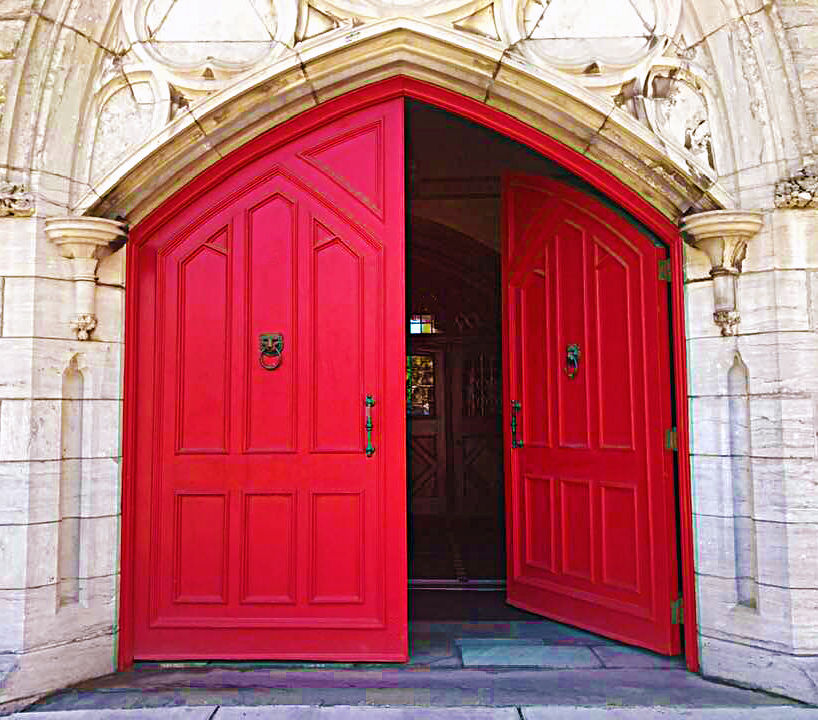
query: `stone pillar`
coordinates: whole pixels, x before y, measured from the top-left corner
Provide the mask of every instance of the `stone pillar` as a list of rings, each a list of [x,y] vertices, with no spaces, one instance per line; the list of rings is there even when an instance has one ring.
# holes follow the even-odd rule
[[[686,300],[691,429],[691,453],[701,660],[703,674],[818,703],[818,523],[816,415],[818,408],[818,244],[815,240],[818,208],[786,205],[776,197],[776,206],[763,213],[763,226],[749,242],[758,214],[723,210],[684,218],[688,244],[703,251],[686,252]],[[806,202],[800,189],[796,201]]]
[[[16,202],[0,200],[0,495],[0,711],[8,703],[21,704],[58,687],[113,671],[118,577],[118,546],[124,285],[124,247],[112,252],[109,243],[126,237],[123,224],[95,217],[43,218],[18,190]]]

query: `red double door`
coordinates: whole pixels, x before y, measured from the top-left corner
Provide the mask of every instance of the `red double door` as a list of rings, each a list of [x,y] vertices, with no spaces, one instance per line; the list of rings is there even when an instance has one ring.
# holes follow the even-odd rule
[[[179,210],[134,232],[130,296],[137,344],[132,367],[134,549],[133,646],[135,659],[251,659],[404,660],[407,656],[404,184],[403,99],[395,99],[348,114],[263,153],[244,152],[226,180],[199,188]],[[660,431],[668,419],[668,373],[666,305],[655,274],[657,251],[648,239],[588,195],[545,180],[516,179],[506,186],[507,234],[504,255],[507,424],[512,400],[522,405],[516,421],[525,445],[506,452],[509,535],[509,600],[525,608],[667,653],[679,650],[669,618],[674,591],[672,478]],[[581,354],[577,375],[569,379],[560,365],[565,342],[579,343]]]

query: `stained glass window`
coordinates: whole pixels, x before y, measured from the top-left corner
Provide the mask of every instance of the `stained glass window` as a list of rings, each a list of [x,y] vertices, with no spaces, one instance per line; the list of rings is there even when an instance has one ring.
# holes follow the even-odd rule
[[[409,324],[410,334],[432,334],[437,332],[434,323],[434,314],[411,314]]]
[[[411,417],[433,417],[435,413],[435,378],[434,357],[430,355],[408,355],[407,360],[407,414]]]

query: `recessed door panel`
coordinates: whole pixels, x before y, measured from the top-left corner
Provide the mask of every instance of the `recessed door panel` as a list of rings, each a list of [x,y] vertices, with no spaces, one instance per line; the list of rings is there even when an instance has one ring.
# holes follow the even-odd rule
[[[679,629],[671,624],[671,606],[677,596],[672,453],[663,448],[664,430],[671,425],[667,286],[659,278],[658,263],[667,254],[645,232],[585,192],[552,179],[514,175],[505,179],[503,192],[505,233],[503,251],[505,378],[506,496],[509,569],[508,598],[513,605],[669,655],[679,652]],[[556,428],[553,443],[546,442],[548,428]]]
[[[239,659],[404,660],[407,654],[406,569],[403,101],[395,100],[370,107],[297,136],[291,143],[260,154],[251,145],[232,157],[234,175],[192,197],[183,210],[138,242],[138,366],[144,381],[137,387],[135,572],[139,582],[134,602],[136,659]]]

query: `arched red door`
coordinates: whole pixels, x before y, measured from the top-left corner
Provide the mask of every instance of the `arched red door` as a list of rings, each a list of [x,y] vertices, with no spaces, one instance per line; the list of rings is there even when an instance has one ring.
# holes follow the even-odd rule
[[[404,233],[403,100],[398,98],[347,114],[254,159],[251,145],[230,158],[237,164],[226,180],[192,196],[178,213],[135,231],[130,262],[135,263],[136,337],[134,492],[134,658],[250,658],[356,660],[404,660],[407,656],[404,365]]]
[[[673,608],[678,596],[672,452],[664,447],[665,431],[671,427],[668,284],[659,275],[668,250],[589,193],[554,179],[513,175],[506,178],[503,186],[505,234],[503,244],[506,460],[506,505],[508,536],[508,600],[513,605],[620,640],[670,655],[680,652],[680,628],[673,625]]]

